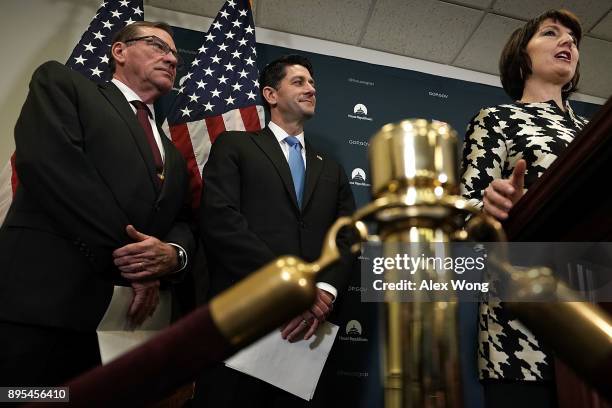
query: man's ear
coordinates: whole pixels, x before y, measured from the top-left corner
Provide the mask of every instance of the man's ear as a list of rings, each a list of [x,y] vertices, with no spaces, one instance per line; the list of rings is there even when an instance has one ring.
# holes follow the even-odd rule
[[[276,88],[275,90],[272,86],[267,86],[263,88],[262,94],[270,106],[275,106],[277,102]]]
[[[126,58],[125,54],[126,48],[126,43],[117,42],[112,45],[111,50],[112,57],[116,60],[115,61],[116,66],[119,65],[123,65],[125,62]]]

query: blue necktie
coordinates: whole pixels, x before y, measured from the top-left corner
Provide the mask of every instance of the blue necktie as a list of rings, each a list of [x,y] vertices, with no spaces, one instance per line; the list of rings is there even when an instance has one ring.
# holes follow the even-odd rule
[[[302,158],[300,141],[294,136],[289,136],[284,139],[289,146],[288,162],[291,172],[293,180],[299,208],[302,208],[302,199],[304,186],[305,172],[305,166]]]

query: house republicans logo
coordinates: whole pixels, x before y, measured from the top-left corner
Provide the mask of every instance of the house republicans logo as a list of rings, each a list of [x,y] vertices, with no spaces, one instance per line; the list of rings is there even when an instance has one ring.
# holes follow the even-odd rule
[[[366,175],[364,170],[360,168],[355,168],[352,173],[351,176],[352,180],[357,181],[365,182],[366,180]]]
[[[350,320],[346,325],[345,330],[346,336],[340,335],[339,337],[341,341],[358,342],[366,342],[369,340],[363,336],[362,338],[363,330],[362,326],[360,322],[356,320]]]
[[[372,118],[367,116],[368,114],[368,110],[366,106],[363,104],[359,103],[354,106],[353,110],[353,114],[347,114],[348,118],[360,120],[373,121],[373,119]]]
[[[367,115],[367,108],[365,105],[361,104],[356,104],[354,107],[353,112],[356,116],[357,114],[361,115]]]
[[[371,184],[366,182],[366,174],[364,170],[360,168],[356,168],[352,171],[351,176],[351,181],[348,182],[352,185],[360,186],[369,187],[371,186]]]
[[[362,333],[362,328],[360,322],[356,320],[352,320],[347,323],[346,328],[346,334],[352,336],[360,336]]]

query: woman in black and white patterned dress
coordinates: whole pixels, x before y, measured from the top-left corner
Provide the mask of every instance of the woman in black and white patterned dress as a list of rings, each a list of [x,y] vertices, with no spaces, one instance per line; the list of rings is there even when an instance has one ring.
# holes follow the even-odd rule
[[[511,35],[500,57],[500,71],[503,88],[516,102],[482,109],[470,122],[465,139],[463,158],[462,194],[483,211],[500,220],[506,219],[511,208],[569,144],[586,123],[585,119],[574,114],[566,98],[576,89],[579,77],[579,45],[582,33],[579,21],[573,14],[564,10],[549,11],[530,21]],[[556,407],[552,358],[540,341],[508,313],[501,301],[481,304],[479,322],[479,375],[484,384],[487,407]]]

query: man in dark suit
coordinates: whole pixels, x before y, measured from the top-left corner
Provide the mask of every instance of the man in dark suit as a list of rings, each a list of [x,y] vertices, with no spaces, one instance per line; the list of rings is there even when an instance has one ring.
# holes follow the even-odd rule
[[[319,257],[326,232],[338,217],[351,214],[355,209],[354,199],[345,172],[339,164],[314,148],[304,137],[303,123],[315,114],[316,94],[312,66],[306,58],[292,54],[272,62],[261,73],[259,83],[264,102],[270,113],[270,124],[260,132],[225,132],[216,139],[203,172],[203,187],[200,218],[203,240],[209,263],[210,278],[213,295],[227,288],[280,255],[295,255],[307,261],[313,261]],[[224,367],[219,367],[214,374],[205,375],[200,390],[208,406],[295,406],[304,403],[300,399],[264,383]],[[316,301],[312,307],[289,321],[282,328],[282,336],[290,341],[311,337],[319,324],[327,318],[335,298],[345,287],[351,258],[347,255],[341,265],[321,277]],[[346,254],[348,246],[348,237],[342,234],[338,243]]]
[[[112,48],[113,81],[99,86],[55,61],[46,63],[36,70],[31,81],[29,93],[15,128],[16,163],[20,184],[0,233],[0,382],[2,386],[59,384],[100,363],[95,330],[110,302],[114,285],[132,286],[134,295],[128,315],[134,324],[139,324],[156,309],[160,286],[181,279],[195,245],[186,210],[188,178],[184,159],[155,123],[152,103],[172,87],[176,75],[177,55],[169,26],[164,23],[139,22],[127,26],[116,35]]]

